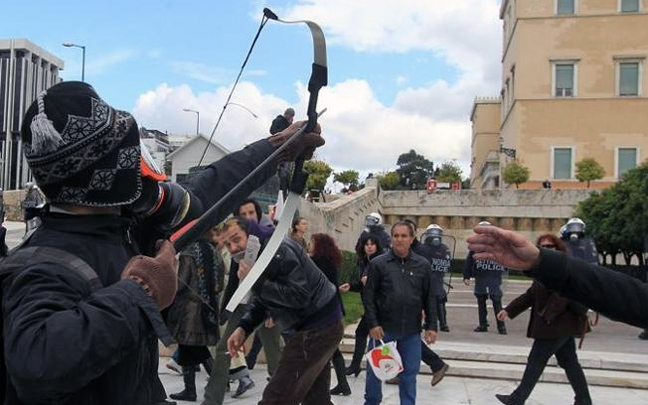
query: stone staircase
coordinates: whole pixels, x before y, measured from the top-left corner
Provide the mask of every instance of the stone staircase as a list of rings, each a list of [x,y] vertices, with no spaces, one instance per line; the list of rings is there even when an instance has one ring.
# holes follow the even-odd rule
[[[519,381],[523,374],[530,347],[474,344],[443,341],[431,348],[451,366],[446,375],[452,376],[482,378]],[[648,355],[605,352],[584,351],[578,350],[579,362],[583,367],[589,384],[601,386],[648,389]],[[540,379],[541,382],[568,383],[564,371],[556,365],[553,356]],[[352,335],[346,335],[340,347],[347,362],[350,361],[353,350],[354,340]],[[431,374],[429,367],[422,363],[420,374]]]

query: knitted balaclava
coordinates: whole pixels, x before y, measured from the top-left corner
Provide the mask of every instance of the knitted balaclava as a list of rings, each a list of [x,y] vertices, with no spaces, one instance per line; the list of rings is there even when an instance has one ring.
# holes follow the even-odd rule
[[[133,117],[127,112],[116,110],[103,101],[89,84],[79,82],[62,82],[41,93],[28,109],[23,121],[21,132],[26,160],[38,185],[50,202],[75,204],[89,206],[117,206],[133,203],[141,194],[140,159],[141,154],[138,127]]]

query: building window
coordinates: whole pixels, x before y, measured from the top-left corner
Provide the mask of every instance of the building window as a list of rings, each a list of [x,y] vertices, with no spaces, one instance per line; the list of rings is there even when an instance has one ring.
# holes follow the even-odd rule
[[[572,62],[558,62],[554,64],[553,74],[554,78],[554,97],[574,97],[576,94],[575,88],[576,76],[576,65]]]
[[[553,172],[552,179],[562,180],[573,179],[573,148],[569,147],[554,147],[553,150],[553,168],[552,166]]]
[[[618,92],[619,96],[624,97],[639,96],[641,87],[641,63],[638,61],[620,61],[618,64]]]
[[[623,13],[630,13],[639,12],[640,10],[640,0],[620,0],[620,11]]]
[[[575,14],[576,8],[576,0],[556,0],[556,14],[559,15],[571,15]]]
[[[617,154],[616,159],[617,163],[616,167],[617,173],[616,177],[619,178],[628,171],[636,167],[638,162],[638,152],[637,148],[631,147],[617,148]]]

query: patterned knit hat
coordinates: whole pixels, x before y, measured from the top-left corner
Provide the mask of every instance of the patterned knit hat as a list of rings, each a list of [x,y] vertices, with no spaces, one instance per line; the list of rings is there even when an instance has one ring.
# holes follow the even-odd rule
[[[82,82],[62,82],[41,93],[27,111],[23,121],[21,132],[26,160],[37,183],[50,202],[75,204],[89,206],[118,206],[131,203],[139,197],[142,188],[140,172],[140,144],[138,127],[134,118],[127,112],[115,110],[101,99],[90,85]]]

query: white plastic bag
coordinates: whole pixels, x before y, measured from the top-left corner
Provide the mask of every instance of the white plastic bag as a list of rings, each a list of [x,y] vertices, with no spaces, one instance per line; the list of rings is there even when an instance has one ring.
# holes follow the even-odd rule
[[[377,378],[382,381],[386,381],[397,376],[403,369],[401,357],[397,349],[396,342],[394,341],[386,343],[381,339],[380,341],[381,345],[369,350],[366,355],[367,364],[369,364]]]

